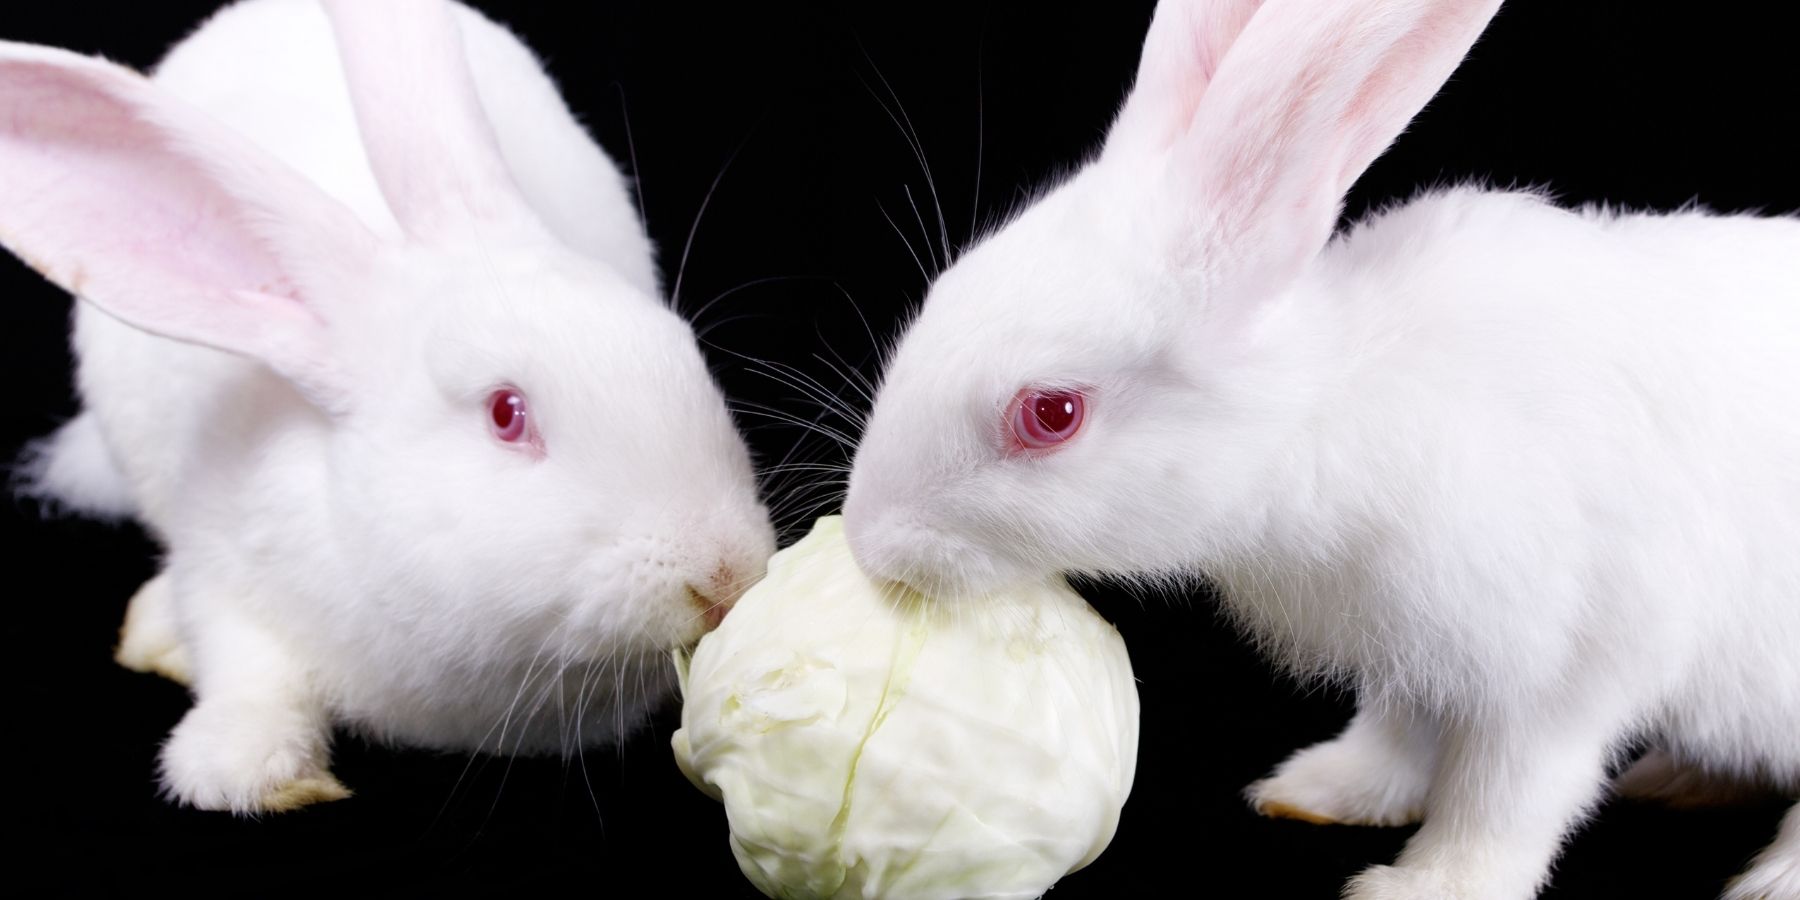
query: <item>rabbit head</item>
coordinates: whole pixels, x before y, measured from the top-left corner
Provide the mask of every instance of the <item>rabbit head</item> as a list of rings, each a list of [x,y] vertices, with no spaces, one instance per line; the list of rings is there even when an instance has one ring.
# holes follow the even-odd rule
[[[342,618],[307,626],[343,654],[378,660],[413,697],[513,692],[519,672],[541,659],[614,666],[656,665],[637,687],[654,689],[668,680],[660,654],[698,639],[761,571],[774,539],[745,448],[686,322],[632,278],[560,241],[518,191],[477,97],[448,3],[328,4],[366,158],[392,219],[362,217],[267,152],[127,69],[57,50],[16,44],[0,50],[0,240],[54,282],[136,329],[252,359],[281,377],[256,383],[257,409],[292,409],[291,414],[207,423],[209,438],[186,478],[222,478],[255,466],[258,500],[224,508],[178,509],[182,523],[266,510],[254,527],[307,548],[295,556],[332,562],[300,575],[306,595],[342,596],[327,609],[291,610],[288,616]],[[174,380],[198,396],[161,398],[176,405],[215,403],[228,388]],[[463,730],[421,725],[398,730],[444,743],[470,743]]]
[[[890,361],[853,467],[845,509],[849,540],[870,572],[946,594],[971,594],[1060,571],[1147,576],[1191,571],[1200,560],[1252,545],[1276,493],[1307,488],[1270,476],[1313,405],[1334,323],[1295,314],[1297,293],[1330,289],[1316,260],[1333,231],[1345,192],[1450,74],[1498,6],[1497,2],[1332,3],[1163,0],[1154,15],[1134,86],[1098,157],[965,255],[938,280]]]

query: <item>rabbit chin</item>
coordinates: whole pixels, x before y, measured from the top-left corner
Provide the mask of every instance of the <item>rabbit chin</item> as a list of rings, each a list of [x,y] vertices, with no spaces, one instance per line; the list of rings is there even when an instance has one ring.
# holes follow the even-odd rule
[[[549,663],[540,662],[535,673],[528,666],[498,680],[505,689],[489,696],[494,702],[470,723],[482,729],[466,731],[458,749],[505,755],[576,755],[585,749],[623,742],[675,695],[677,682],[673,662],[665,650],[637,650],[603,651],[587,658]]]
[[[1007,555],[1002,549],[906,516],[903,511],[890,508],[871,516],[859,515],[846,508],[846,534],[853,557],[865,573],[878,580],[902,584],[932,598],[952,602],[970,601],[1022,584],[1040,582],[1056,574],[1054,569],[1031,565]]]
[[[568,755],[626,737],[674,695],[675,681],[670,649],[693,642],[709,624],[691,589],[698,565],[678,565],[665,558],[613,552],[598,555],[590,566],[505,589],[489,584],[434,598],[435,615],[420,615],[406,631],[372,638],[364,628],[319,637],[317,675],[337,717],[356,730],[383,742],[462,752]]]
[[[623,740],[673,695],[677,681],[666,643],[644,639],[624,641],[581,628],[540,641],[535,652],[520,654],[510,647],[463,647],[455,660],[392,674],[378,684],[366,680],[339,696],[339,714],[352,729],[382,742],[461,752],[473,751],[509,755],[576,754],[583,749]]]

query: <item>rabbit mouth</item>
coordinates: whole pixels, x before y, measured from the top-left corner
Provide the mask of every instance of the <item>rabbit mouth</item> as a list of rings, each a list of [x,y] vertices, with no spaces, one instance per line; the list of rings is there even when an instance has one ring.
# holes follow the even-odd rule
[[[691,584],[684,584],[685,598],[689,604],[699,610],[699,618],[704,630],[701,636],[716,629],[729,611],[732,604],[728,601],[714,599]],[[700,636],[694,637],[694,643],[698,642]]]
[[[672,639],[664,645],[665,649],[676,652],[691,653],[703,639],[720,625],[733,604],[730,600],[720,601],[692,583],[685,583],[671,600],[677,601],[681,623]]]
[[[1005,561],[970,539],[927,522],[903,518],[892,513],[850,537],[851,547],[860,567],[870,576],[944,601],[964,601],[978,598],[1027,579],[1024,574],[1005,567]]]

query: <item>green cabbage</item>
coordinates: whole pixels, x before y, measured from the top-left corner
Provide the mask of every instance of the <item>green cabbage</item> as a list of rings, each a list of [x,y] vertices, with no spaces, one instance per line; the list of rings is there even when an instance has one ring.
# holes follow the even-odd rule
[[[673,745],[679,766],[696,785],[725,804],[732,850],[746,876],[771,898],[1032,898],[1099,855],[1112,838],[1135,771],[1139,700],[1121,636],[1064,584],[1038,586],[976,601],[943,603],[869,580],[851,559],[840,517],[826,517],[803,540],[772,558],[767,575],[681,665],[685,705]]]

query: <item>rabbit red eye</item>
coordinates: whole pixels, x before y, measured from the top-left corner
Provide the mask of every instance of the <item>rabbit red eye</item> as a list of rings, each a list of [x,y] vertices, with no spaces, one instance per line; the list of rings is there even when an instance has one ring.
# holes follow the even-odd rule
[[[491,426],[496,437],[503,441],[511,443],[525,440],[529,434],[527,401],[522,394],[513,389],[500,389],[491,394],[488,405]]]
[[[1081,392],[1069,390],[1041,390],[1027,389],[1019,394],[1013,405],[1011,419],[1012,434],[1018,448],[1029,450],[1042,450],[1062,444],[1077,435],[1085,416],[1085,397]]]

